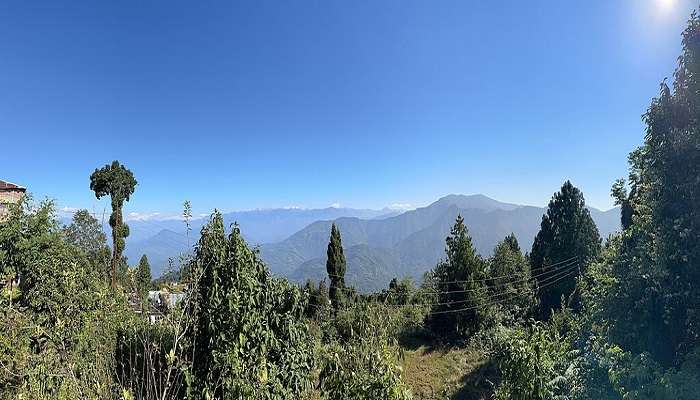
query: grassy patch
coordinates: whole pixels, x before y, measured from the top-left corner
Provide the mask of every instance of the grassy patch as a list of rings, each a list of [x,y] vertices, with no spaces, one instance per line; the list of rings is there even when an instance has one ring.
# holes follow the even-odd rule
[[[419,400],[454,399],[452,400],[491,399],[492,387],[491,382],[496,374],[495,366],[481,350],[470,348],[436,348],[426,345],[422,345],[414,349],[404,351],[403,372],[404,381],[411,387],[414,399]]]

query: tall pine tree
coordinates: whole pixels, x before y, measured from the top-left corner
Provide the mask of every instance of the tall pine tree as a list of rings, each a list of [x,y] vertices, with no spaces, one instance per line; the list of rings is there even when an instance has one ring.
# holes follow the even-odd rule
[[[574,291],[579,273],[601,253],[601,239],[597,228],[586,207],[583,195],[570,181],[566,181],[559,192],[555,193],[541,222],[541,228],[535,238],[530,256],[532,268],[536,272],[540,313],[540,318],[547,318],[553,309],[560,307],[562,296],[567,300]],[[566,261],[573,258],[577,261],[570,266]]]
[[[333,222],[331,229],[330,237],[327,249],[327,257],[326,268],[330,281],[329,296],[334,310],[338,310],[343,304],[345,284],[346,260],[343,251],[340,231]]]
[[[440,262],[433,271],[433,277],[437,300],[431,311],[433,315],[428,319],[428,324],[435,333],[447,338],[466,338],[484,326],[489,315],[487,294],[488,290],[483,280],[486,274],[486,264],[476,251],[462,216],[458,215],[449,235],[446,239],[446,259]]]

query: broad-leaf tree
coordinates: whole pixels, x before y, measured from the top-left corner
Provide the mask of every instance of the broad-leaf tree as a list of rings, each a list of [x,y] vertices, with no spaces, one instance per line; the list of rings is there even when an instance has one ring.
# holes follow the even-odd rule
[[[238,226],[234,225],[230,234],[226,236],[221,213],[215,212],[207,225],[202,228],[201,237],[196,247],[191,269],[199,278],[195,298],[196,331],[192,339],[196,350],[194,361],[195,390],[202,398],[231,399],[298,399],[310,384],[310,371],[313,366],[311,342],[303,316],[306,305],[300,289],[284,280],[273,278],[256,251],[250,249],[244,240]]]
[[[99,221],[85,209],[81,209],[74,213],[71,224],[63,228],[62,232],[67,242],[75,246],[79,249],[86,255],[89,262],[106,278],[110,275],[108,271],[110,255],[110,250],[107,244],[107,238]]]
[[[128,225],[123,222],[122,209],[125,201],[129,201],[130,197],[134,192],[137,182],[132,172],[115,160],[110,164],[104,166],[103,168],[95,170],[90,177],[90,188],[94,191],[98,200],[104,196],[110,196],[112,212],[109,221],[110,227],[112,228],[113,246],[113,250],[111,262],[112,278],[112,286],[116,288],[117,276],[117,271],[125,245],[125,238],[129,236],[129,230]]]

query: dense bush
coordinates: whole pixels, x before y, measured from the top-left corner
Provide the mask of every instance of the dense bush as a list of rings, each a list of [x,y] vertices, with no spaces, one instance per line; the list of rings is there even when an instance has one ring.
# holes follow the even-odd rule
[[[44,203],[33,209],[28,200],[13,209],[10,219],[0,224],[0,266],[7,273],[14,273],[21,277],[19,298],[13,303],[1,298],[0,333],[0,398],[68,399],[81,398],[109,398],[118,390],[112,377],[114,349],[116,345],[116,330],[129,316],[123,296],[116,296],[106,284],[99,270],[93,268],[81,250],[65,241],[54,218],[52,203]]]
[[[370,337],[342,345],[336,342],[326,347],[323,356],[320,377],[320,387],[322,398],[333,400],[373,400],[377,399],[398,400],[406,400],[411,398],[410,390],[401,381],[401,370],[397,357],[397,346],[384,339],[374,339]]]
[[[313,358],[308,328],[303,319],[306,302],[300,289],[284,280],[273,278],[255,251],[250,249],[241,236],[238,226],[233,226],[231,233],[226,235],[221,214],[216,212],[202,231],[191,268],[200,274],[192,312],[196,317],[196,328],[193,334],[193,344],[196,348],[194,364],[195,393],[205,398],[237,399],[242,398],[271,399],[295,399],[310,387]]]
[[[499,367],[502,380],[495,393],[495,398],[499,400],[544,400],[561,398],[570,391],[569,380],[573,372],[573,360],[571,356],[572,347],[568,340],[550,325],[537,322],[526,328],[516,329],[510,332],[502,341],[502,347],[499,352]]]

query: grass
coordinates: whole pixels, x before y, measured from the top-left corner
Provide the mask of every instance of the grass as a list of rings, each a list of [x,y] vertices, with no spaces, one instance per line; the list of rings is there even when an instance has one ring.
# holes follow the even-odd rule
[[[412,349],[404,350],[403,364],[404,382],[411,387],[414,399],[419,400],[467,400],[490,399],[493,391],[493,386],[492,382],[496,373],[495,367],[488,357],[482,351],[472,348],[437,348],[424,344]]]

